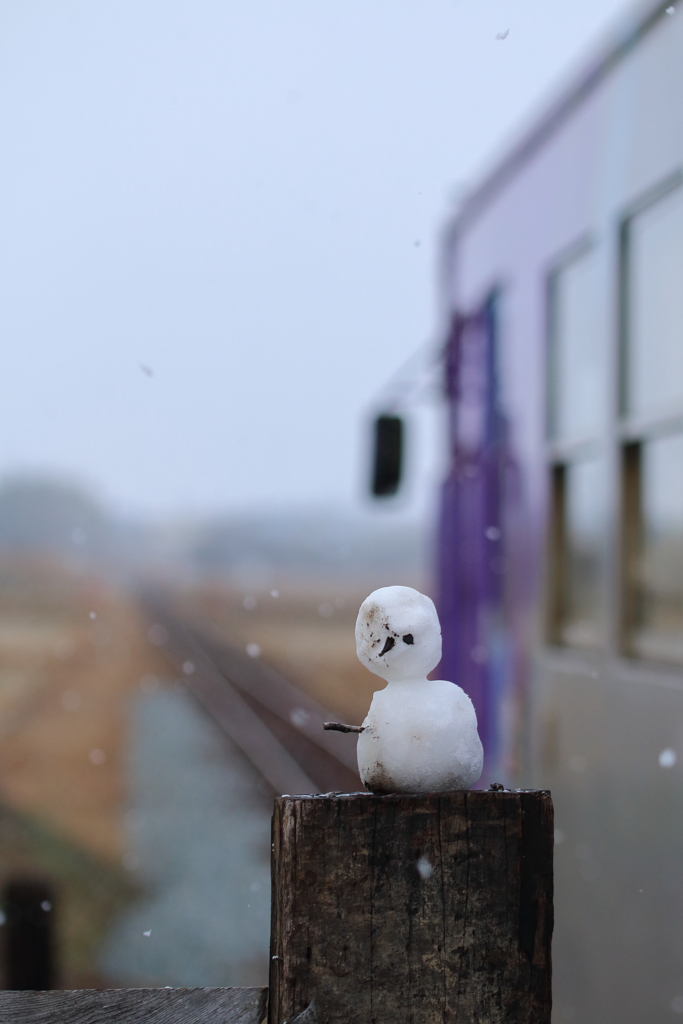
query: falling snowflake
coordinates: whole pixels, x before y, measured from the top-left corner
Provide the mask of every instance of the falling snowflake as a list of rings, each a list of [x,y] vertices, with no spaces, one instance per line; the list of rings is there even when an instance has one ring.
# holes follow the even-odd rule
[[[434,869],[433,865],[427,857],[423,855],[416,861],[416,866],[418,873],[423,880],[427,880],[432,876]]]

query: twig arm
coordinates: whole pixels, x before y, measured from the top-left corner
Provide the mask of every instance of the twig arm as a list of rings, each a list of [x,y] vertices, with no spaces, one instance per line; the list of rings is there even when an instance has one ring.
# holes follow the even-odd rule
[[[325,722],[323,725],[324,730],[331,731],[337,731],[343,733],[360,733],[364,731],[364,726],[356,726],[333,722]]]

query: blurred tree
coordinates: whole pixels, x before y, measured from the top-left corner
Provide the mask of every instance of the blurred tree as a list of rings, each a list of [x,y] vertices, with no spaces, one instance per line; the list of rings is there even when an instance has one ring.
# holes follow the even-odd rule
[[[92,554],[101,551],[104,544],[108,526],[105,514],[94,498],[84,489],[65,480],[23,476],[14,476],[6,479],[0,486],[0,548],[51,552]]]

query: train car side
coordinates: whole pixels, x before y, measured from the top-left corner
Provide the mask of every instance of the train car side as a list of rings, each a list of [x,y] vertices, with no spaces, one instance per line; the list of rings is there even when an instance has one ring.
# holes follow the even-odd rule
[[[443,676],[464,682],[477,707],[487,751],[486,779],[551,787],[557,816],[556,1021],[664,1022],[683,1010],[683,506],[683,66],[683,17],[651,2],[466,203],[446,239],[446,300],[452,315],[445,360],[451,420],[451,466],[443,489],[439,550],[439,600],[445,638]]]

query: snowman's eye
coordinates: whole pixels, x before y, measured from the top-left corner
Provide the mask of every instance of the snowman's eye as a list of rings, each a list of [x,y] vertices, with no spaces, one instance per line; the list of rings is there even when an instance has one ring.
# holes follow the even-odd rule
[[[403,636],[403,642],[409,645],[413,645],[414,643],[414,638],[412,634],[407,634]]]

